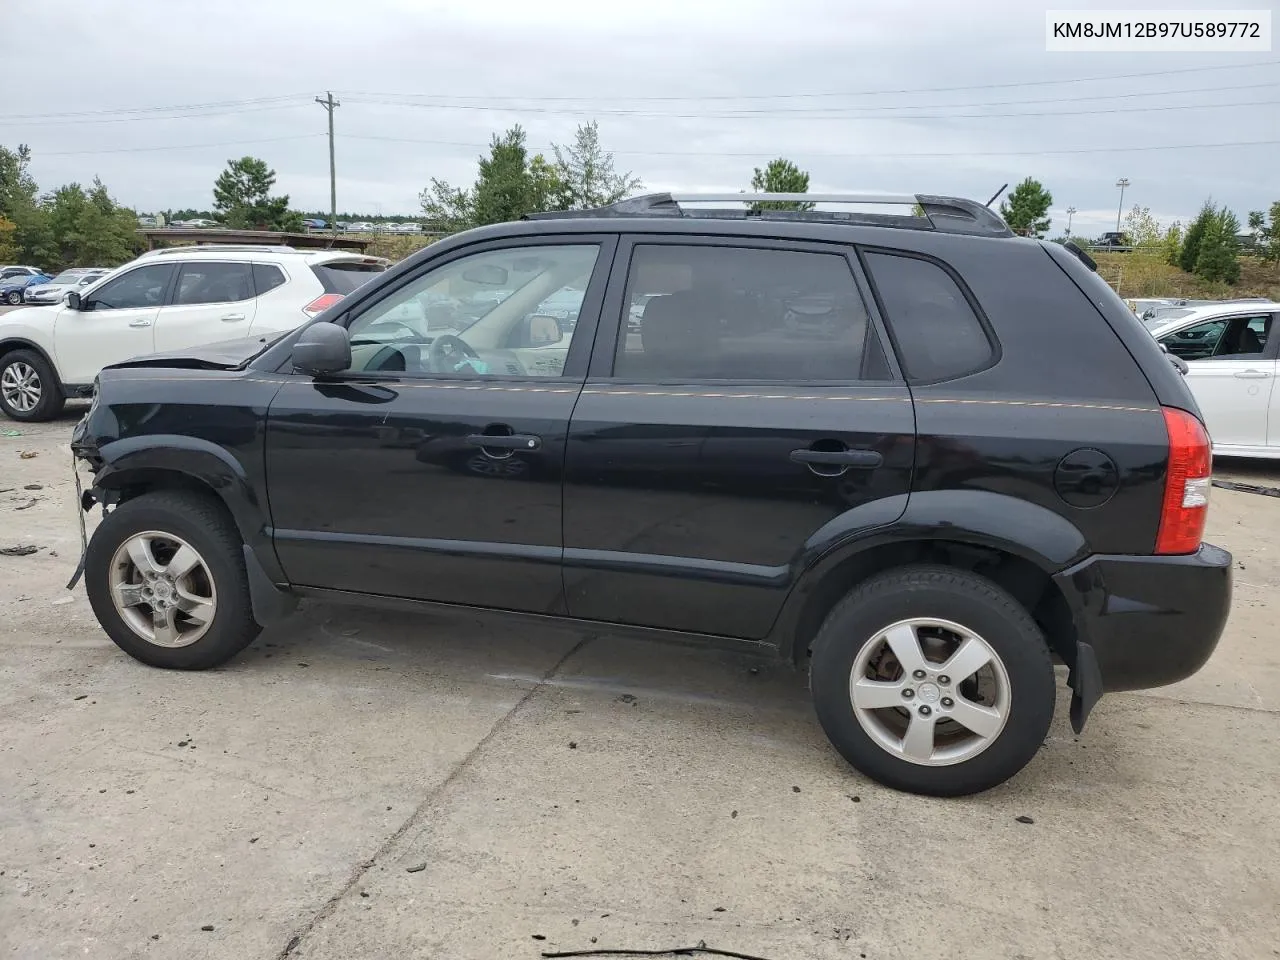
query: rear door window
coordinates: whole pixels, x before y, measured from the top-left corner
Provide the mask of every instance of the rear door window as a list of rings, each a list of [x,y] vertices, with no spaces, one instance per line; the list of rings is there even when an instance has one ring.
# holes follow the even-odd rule
[[[841,254],[788,249],[667,244],[637,244],[632,255],[614,367],[615,377],[642,380],[852,381],[888,377],[878,343],[866,348],[875,338],[848,259]],[[864,353],[877,359],[872,372],[864,367]]]
[[[953,276],[938,263],[921,257],[898,253],[866,252],[864,257],[886,322],[907,376],[917,381],[940,381],[973,373],[989,365],[995,359],[995,348],[983,324]]]
[[[195,262],[183,264],[173,301],[175,305],[192,305],[237,302],[251,299],[255,296],[250,267],[248,263],[216,262]]]

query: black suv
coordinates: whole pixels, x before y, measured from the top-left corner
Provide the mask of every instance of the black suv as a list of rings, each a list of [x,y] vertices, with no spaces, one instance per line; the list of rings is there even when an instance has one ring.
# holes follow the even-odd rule
[[[1177,370],[1078,248],[1014,237],[997,215],[974,201],[930,196],[808,197],[809,201],[918,204],[917,215],[704,209],[663,193],[581,213],[539,215],[446,238],[370,281],[308,325],[271,342],[244,341],[108,367],[72,446],[95,475],[81,502],[107,511],[82,557],[89,598],[104,629],[127,653],[152,666],[197,670],[226,662],[303,596],[488,610],[624,633],[734,645],[807,666],[819,720],[836,748],[859,770],[893,787],[932,794],[965,794],[998,784],[1026,765],[1045,738],[1055,706],[1054,659],[1068,665],[1076,731],[1103,692],[1163,685],[1193,674],[1213,651],[1230,608],[1231,556],[1203,542],[1211,448],[1195,403]],[[722,204],[782,198],[732,195],[710,198]]]

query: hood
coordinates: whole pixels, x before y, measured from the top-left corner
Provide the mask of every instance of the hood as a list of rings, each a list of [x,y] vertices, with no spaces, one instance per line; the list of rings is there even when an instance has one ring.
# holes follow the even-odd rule
[[[151,354],[108,365],[105,369],[113,369],[147,367],[232,370],[241,368],[290,331],[231,340],[193,347],[186,350]]]

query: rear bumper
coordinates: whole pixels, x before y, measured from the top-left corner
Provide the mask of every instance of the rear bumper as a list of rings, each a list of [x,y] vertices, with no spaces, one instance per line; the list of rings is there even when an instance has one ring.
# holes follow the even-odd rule
[[[1071,683],[1076,695],[1072,710],[1073,724],[1079,728],[1102,693],[1155,687],[1173,683],[1194,674],[1209,658],[1217,644],[1229,614],[1232,590],[1232,557],[1226,550],[1204,543],[1195,554],[1171,556],[1094,556],[1054,577],[1071,607],[1078,639],[1076,664],[1072,664]]]

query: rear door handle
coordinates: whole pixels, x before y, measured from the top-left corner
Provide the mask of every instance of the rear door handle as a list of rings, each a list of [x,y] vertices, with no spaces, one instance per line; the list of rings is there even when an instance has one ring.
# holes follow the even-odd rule
[[[796,463],[810,465],[826,465],[863,468],[873,468],[881,466],[883,462],[883,457],[878,451],[857,449],[830,451],[806,448],[791,451],[790,460]]]
[[[1263,379],[1268,378],[1272,375],[1265,371],[1253,369],[1236,372],[1233,377],[1242,379]]]
[[[246,318],[244,314],[229,314],[221,317],[222,322],[237,322],[242,321]]]
[[[472,446],[491,449],[535,451],[541,448],[541,438],[533,435],[522,435],[518,434],[504,435],[475,434],[466,436],[465,442]]]
[[[152,321],[148,319],[136,319],[129,323],[130,327],[140,328],[152,326]]]

